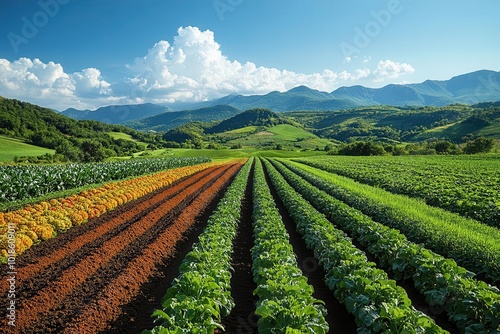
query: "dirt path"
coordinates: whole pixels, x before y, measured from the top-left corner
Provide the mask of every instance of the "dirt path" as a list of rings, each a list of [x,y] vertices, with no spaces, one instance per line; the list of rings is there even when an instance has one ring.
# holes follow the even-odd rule
[[[70,332],[71,327],[77,332],[94,333],[106,328],[107,324],[117,318],[122,311],[121,306],[131,301],[140,291],[141,285],[147,282],[148,278],[156,273],[156,265],[175,254],[175,244],[179,241],[195,222],[195,217],[211,203],[239,168],[238,164],[201,172],[153,195],[117,209],[97,219],[100,223],[92,229],[92,224],[80,226],[87,232],[75,231],[72,240],[70,233],[57,244],[59,237],[45,247],[36,247],[23,258],[18,272],[22,275],[18,284],[18,288],[16,332],[44,333],[61,332],[64,327]]]

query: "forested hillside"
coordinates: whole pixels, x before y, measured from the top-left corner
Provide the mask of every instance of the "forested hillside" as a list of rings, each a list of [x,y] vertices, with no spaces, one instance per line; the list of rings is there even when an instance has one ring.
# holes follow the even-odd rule
[[[48,109],[16,100],[0,98],[0,134],[12,138],[22,139],[26,142],[37,146],[56,150],[56,153],[68,161],[101,161],[108,157],[129,155],[143,150],[145,145],[132,140],[115,139],[110,136],[109,132],[121,132],[129,135],[136,139],[146,143],[153,143],[157,140],[154,135],[141,133],[127,127],[107,124],[95,121],[79,121],[72,119]]]

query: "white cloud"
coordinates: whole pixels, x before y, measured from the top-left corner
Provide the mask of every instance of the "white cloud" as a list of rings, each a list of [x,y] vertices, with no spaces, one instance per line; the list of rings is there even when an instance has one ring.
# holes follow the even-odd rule
[[[344,59],[344,63],[350,63],[352,60],[352,58],[348,56],[349,57],[345,57]]]
[[[99,70],[91,68],[82,70],[83,71],[71,74],[65,73],[62,65],[52,62],[44,63],[38,59],[31,60],[27,58],[21,58],[12,62],[5,59],[0,59],[0,94],[10,98],[15,98],[46,106],[57,109],[64,109],[70,106],[74,106],[82,108],[93,107],[92,101],[86,101],[87,99],[94,100],[106,101],[105,96],[110,93],[109,84],[101,78],[101,74]]]
[[[386,79],[393,79],[397,78],[402,75],[407,74],[411,74],[415,72],[415,70],[410,64],[404,63],[400,63],[389,60],[379,61],[376,70],[374,71],[375,79],[374,81],[383,81]]]
[[[168,41],[159,41],[149,49],[145,56],[136,58],[131,64],[126,66],[127,73],[125,78],[111,84],[104,80],[99,69],[89,68],[73,73],[66,73],[61,65],[53,62],[44,63],[38,59],[21,58],[11,62],[5,59],[0,59],[0,95],[24,100],[61,110],[68,107],[87,108],[95,108],[103,105],[148,102],[159,103],[209,100],[233,93],[248,94],[264,94],[274,90],[285,91],[300,85],[306,85],[314,89],[325,91],[332,91],[340,86],[382,81],[396,78],[403,74],[414,73],[412,65],[387,60],[378,62],[376,69],[362,68],[351,71],[334,72],[328,69],[318,73],[306,74],[273,68],[258,66],[251,62],[241,63],[236,60],[231,60],[222,53],[220,45],[216,42],[213,32],[209,30],[203,31],[196,27],[180,27],[171,45]],[[368,63],[371,58],[364,58],[363,64]],[[346,57],[344,62],[350,62],[353,58]]]
[[[113,91],[128,95],[126,89],[140,89],[140,96],[145,96],[156,101],[181,99],[204,100],[220,97],[231,93],[250,94],[261,94],[276,90],[285,91],[300,85],[306,85],[315,89],[330,91],[342,84],[369,77],[370,69],[357,69],[354,73],[346,72],[336,73],[328,69],[319,73],[305,74],[273,68],[262,67],[250,62],[243,64],[235,60],[230,60],[221,52],[219,44],[215,41],[213,32],[200,30],[196,27],[180,27],[172,45],[166,41],[161,41],[155,44],[144,57],[138,58],[128,68],[134,76],[128,80],[129,85],[120,84],[119,90],[113,87]]]
[[[103,95],[107,95],[111,93],[110,84],[101,78],[101,73],[98,69],[92,68],[82,70],[81,72],[72,73],[71,77],[74,83],[75,90],[78,94],[78,96],[91,98],[94,97],[98,97]]]

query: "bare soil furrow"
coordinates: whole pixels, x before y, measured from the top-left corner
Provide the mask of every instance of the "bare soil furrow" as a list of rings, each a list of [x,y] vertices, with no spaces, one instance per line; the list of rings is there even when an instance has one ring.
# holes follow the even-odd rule
[[[126,245],[121,252],[117,254],[108,262],[101,267],[99,271],[88,277],[82,284],[78,286],[60,302],[58,307],[41,315],[40,320],[32,331],[34,333],[42,333],[57,332],[63,328],[71,318],[85,303],[93,300],[113,279],[127,268],[132,260],[139,257],[144,247],[155,241],[158,237],[191,203],[197,196],[211,186],[220,177],[228,170],[224,167],[222,170],[218,170],[195,183],[193,186],[198,187],[195,191],[190,193],[177,205],[169,210],[166,214],[158,219],[157,223],[137,238]],[[154,211],[157,212],[165,203]],[[183,196],[184,192],[178,195]],[[201,186],[200,182],[204,182]]]
[[[119,234],[101,244],[98,248],[92,249],[81,259],[73,259],[75,264],[63,272],[44,289],[40,291],[34,296],[28,299],[23,299],[19,300],[17,312],[18,321],[16,323],[17,330],[25,331],[32,324],[36,324],[39,320],[38,316],[42,313],[53,309],[62,303],[65,296],[69,295],[73,291],[75,287],[82,283],[91,276],[99,272],[103,265],[112,260],[115,255],[122,251],[131,242],[135,240],[158,222],[158,219],[166,215],[174,208],[182,203],[185,198],[191,194],[198,192],[207,179],[203,178],[193,184],[155,209],[146,213],[141,219],[128,227]],[[124,211],[124,216],[128,213]],[[210,174],[207,178],[211,178]]]
[[[192,226],[197,223],[196,219],[201,213],[217,196],[221,190],[227,186],[242,165],[233,165],[228,171],[221,176],[207,189],[198,196],[190,205],[186,207],[175,221],[166,228],[153,243],[149,244],[142,252],[140,256],[131,261],[125,270],[112,281],[99,293],[98,297],[83,307],[77,315],[71,321],[62,333],[97,333],[107,328],[110,323],[118,318],[122,312],[122,306],[131,301],[140,291],[142,285],[148,282],[149,277],[154,276],[157,272],[159,265],[174,256],[177,243]]]
[[[58,262],[72,254],[77,258],[82,257],[88,249],[87,247],[98,247],[102,242],[119,233],[142,217],[146,211],[150,211],[191,185],[220,167],[212,167],[178,181],[169,187],[160,189],[153,193],[125,204],[95,219],[90,220],[85,224],[72,228],[67,232],[30,249],[17,258],[17,285],[21,288],[33,289],[34,284],[27,281],[34,276],[44,280],[49,281],[51,277],[45,277],[42,272],[46,269],[54,276],[58,273],[54,271],[56,262],[58,271],[66,269],[64,264]],[[3,279],[0,283],[0,296],[8,291],[8,283]]]

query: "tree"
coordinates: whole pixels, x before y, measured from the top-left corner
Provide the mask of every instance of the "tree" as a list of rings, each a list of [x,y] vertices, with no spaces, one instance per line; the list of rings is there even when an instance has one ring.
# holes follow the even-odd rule
[[[361,142],[357,142],[351,143],[339,149],[339,154],[342,155],[361,156],[382,155],[386,152],[381,144],[369,142]]]
[[[467,143],[464,148],[464,153],[469,154],[485,153],[489,152],[494,148],[495,144],[495,143],[494,139],[482,137],[479,137],[475,139],[468,142]]]
[[[83,162],[97,162],[105,160],[109,155],[109,153],[103,146],[100,142],[93,140],[86,140],[81,143],[81,148],[83,152]]]
[[[61,155],[64,156],[65,160],[67,161],[78,162],[82,160],[83,158],[83,152],[76,146],[75,146],[70,142],[66,140],[67,141],[63,141],[60,145],[56,147],[56,153]]]

